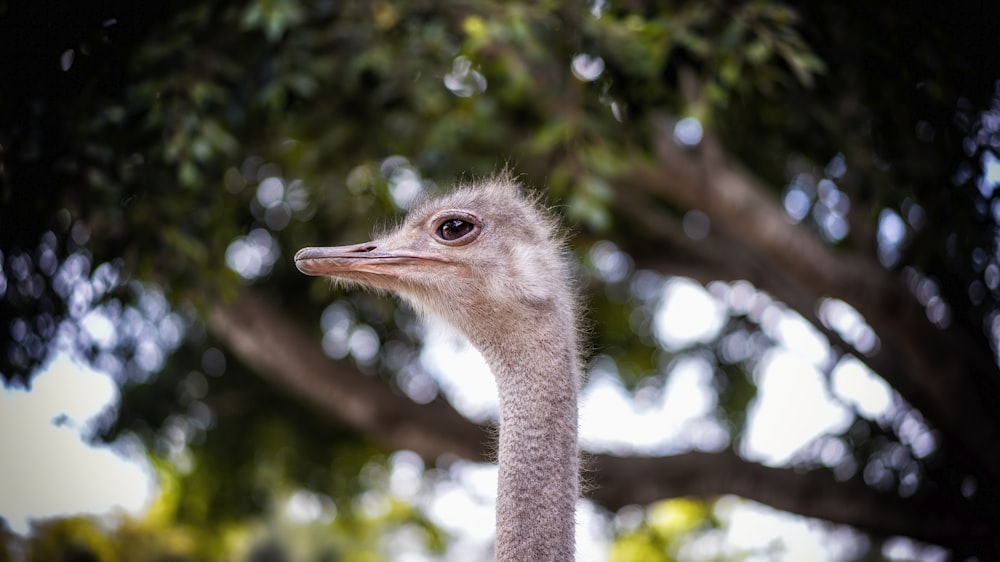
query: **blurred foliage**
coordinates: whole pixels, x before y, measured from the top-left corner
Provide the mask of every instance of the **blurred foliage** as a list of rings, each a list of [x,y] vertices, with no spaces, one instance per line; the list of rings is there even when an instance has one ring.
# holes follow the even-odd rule
[[[696,539],[697,535],[710,529],[717,528],[718,524],[711,517],[709,506],[700,501],[682,498],[657,502],[649,506],[642,519],[634,529],[621,534],[609,553],[609,562],[637,562],[644,561],[673,562],[677,560],[679,552],[684,544]]]
[[[341,560],[345,562],[376,562],[387,559],[383,543],[395,533],[406,532],[406,537],[418,537],[416,542],[408,538],[407,549],[440,552],[443,544],[438,530],[406,502],[389,496],[379,498],[386,505],[370,515],[341,511],[331,505],[323,505],[319,497],[303,496],[315,503],[311,521],[294,516],[289,508],[297,496],[273,490],[257,495],[273,502],[266,511],[221,525],[199,525],[181,514],[190,491],[184,483],[188,478],[166,464],[160,462],[160,494],[141,520],[127,517],[111,520],[85,516],[66,517],[33,523],[31,534],[27,538],[0,531],[0,560],[22,560],[29,562],[176,562],[204,560],[252,562],[300,562],[320,560]],[[378,478],[367,483],[375,495],[385,494],[385,481]],[[380,476],[384,471],[367,471]]]
[[[976,15],[976,3],[919,8],[908,4],[756,1],[539,3],[313,2],[264,0],[61,3],[0,1],[0,77],[0,109],[0,372],[9,385],[26,385],[56,350],[73,349],[115,376],[122,389],[121,406],[107,416],[100,438],[136,434],[162,466],[169,513],[152,522],[126,522],[105,536],[98,522],[72,518],[39,528],[29,549],[41,559],[152,560],[205,559],[233,547],[205,537],[226,528],[245,538],[253,522],[275,517],[279,500],[299,488],[329,498],[339,515],[332,527],[352,520],[356,498],[370,488],[363,469],[386,455],[377,445],[282,396],[219,347],[202,324],[206,307],[249,283],[263,287],[304,323],[332,322],[342,336],[326,342],[340,356],[351,355],[367,373],[393,379],[420,349],[420,327],[408,310],[371,295],[331,293],[327,282],[301,277],[285,262],[302,245],[364,241],[372,227],[388,224],[413,194],[510,165],[530,184],[542,187],[572,225],[592,322],[590,345],[629,389],[662,385],[679,358],[694,356],[711,366],[716,418],[737,448],[757,388],[752,374],[774,340],[757,311],[729,304],[718,337],[677,350],[663,345],[653,326],[666,278],[647,269],[643,254],[682,255],[680,248],[666,248],[616,208],[615,176],[653,159],[658,114],[696,118],[781,198],[801,187],[811,198],[802,222],[839,247],[867,242],[830,231],[819,188],[831,185],[868,219],[850,228],[870,233],[885,208],[904,218],[908,242],[882,261],[892,269],[912,268],[934,281],[954,320],[982,335],[997,311],[996,193],[980,188],[982,167],[1000,150],[995,55],[976,56],[976,40],[991,19]],[[843,478],[857,477],[875,462],[889,468],[871,480],[884,489],[902,488],[909,475],[935,469],[899,439],[909,413],[890,421],[859,418],[844,434],[828,438],[844,445]],[[615,544],[614,559],[671,559],[674,540],[712,523],[700,503],[677,500],[654,505],[646,522]],[[368,521],[317,544],[315,552],[368,552],[379,539]],[[392,353],[360,358],[344,338],[361,329]],[[409,506],[399,505],[385,519],[416,522],[436,544],[445,540]],[[273,545],[258,544],[259,560],[290,547],[272,521]]]

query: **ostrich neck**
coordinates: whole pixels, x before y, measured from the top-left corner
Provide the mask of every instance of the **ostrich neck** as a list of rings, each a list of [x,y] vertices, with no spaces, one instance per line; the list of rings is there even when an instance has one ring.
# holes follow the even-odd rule
[[[526,561],[571,561],[574,557],[575,505],[578,495],[577,392],[580,373],[572,321],[539,323],[536,318],[527,334],[514,334],[523,330],[511,329],[501,338],[483,342],[480,348],[496,376],[500,402],[500,427],[498,457],[499,478],[498,485],[496,559],[501,562]]]

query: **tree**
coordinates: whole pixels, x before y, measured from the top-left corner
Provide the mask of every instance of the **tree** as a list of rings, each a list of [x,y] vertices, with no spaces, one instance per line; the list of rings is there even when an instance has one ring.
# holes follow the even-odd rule
[[[572,225],[594,327],[591,346],[631,388],[665,379],[677,357],[697,356],[712,366],[718,413],[728,435],[723,448],[654,458],[593,454],[593,502],[611,510],[671,497],[737,494],[789,511],[855,527],[875,537],[902,535],[945,546],[957,557],[997,555],[1000,379],[995,348],[999,276],[993,167],[1000,142],[997,41],[985,5],[856,7],[833,2],[558,3],[283,3],[247,0],[206,4],[178,1],[68,8],[28,3],[0,3],[5,75],[22,77],[0,85],[0,221],[3,225],[0,322],[10,337],[0,358],[0,370],[10,384],[26,384],[55,348],[71,344],[119,379],[125,396],[102,434],[107,440],[131,431],[164,457],[188,451],[195,460],[182,517],[206,523],[263,509],[250,491],[260,484],[248,460],[299,442],[277,465],[282,477],[346,501],[360,485],[357,467],[382,450],[409,449],[432,465],[443,455],[486,460],[489,428],[468,420],[428,387],[428,379],[414,363],[422,335],[410,312],[371,295],[337,292],[297,275],[286,262],[298,246],[364,240],[372,223],[388,221],[414,194],[510,164],[529,185],[544,187]],[[826,436],[787,467],[767,467],[740,456],[754,378],[775,337],[767,322],[776,311],[798,314],[829,342],[832,355],[819,366],[827,378],[849,361],[874,371],[899,394],[893,411],[879,418],[859,412],[843,434]],[[713,342],[667,350],[655,337],[652,320],[665,278],[684,275],[728,296],[727,322]],[[124,328],[107,338],[87,327],[96,316]],[[352,334],[378,345],[361,354],[346,338]]]

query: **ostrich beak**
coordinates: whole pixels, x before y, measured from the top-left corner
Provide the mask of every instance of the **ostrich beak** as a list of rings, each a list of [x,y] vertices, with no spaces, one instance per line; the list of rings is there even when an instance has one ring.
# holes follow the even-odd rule
[[[450,263],[449,259],[441,255],[410,250],[388,251],[381,251],[375,243],[370,242],[356,245],[332,247],[309,247],[299,250],[294,257],[295,264],[299,271],[307,275],[341,277],[354,273],[365,273],[398,278],[409,266],[438,265]]]

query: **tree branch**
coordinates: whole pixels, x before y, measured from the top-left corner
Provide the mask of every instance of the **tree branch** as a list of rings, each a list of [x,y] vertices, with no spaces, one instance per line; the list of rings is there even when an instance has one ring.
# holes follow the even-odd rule
[[[832,522],[846,524],[876,535],[903,535],[924,541],[952,547],[975,541],[991,540],[1000,529],[996,522],[967,513],[957,513],[926,501],[902,498],[892,494],[877,492],[856,480],[840,482],[826,469],[816,469],[804,472],[794,468],[776,468],[748,462],[730,451],[716,453],[692,452],[666,457],[621,457],[598,455],[592,459],[594,489],[590,495],[594,501],[613,510],[629,504],[643,505],[665,498],[684,496],[713,496],[732,494],[763,503],[782,510]]]
[[[216,337],[225,342],[229,349],[264,378],[328,415],[371,436],[391,448],[412,450],[431,463],[441,455],[450,454],[477,461],[487,461],[486,445],[491,441],[492,430],[471,423],[441,398],[422,406],[394,391],[379,379],[363,374],[349,361],[332,359],[325,355],[315,337],[290,320],[263,297],[248,288],[233,302],[213,306],[208,324]]]
[[[623,247],[636,261],[637,266],[668,274],[683,275],[705,284],[717,280],[747,280],[757,288],[774,296],[809,322],[835,346],[854,357],[890,382],[905,397],[923,396],[902,367],[902,362],[890,344],[882,345],[873,353],[862,353],[819,319],[817,312],[817,304],[822,296],[785,275],[740,242],[714,227],[706,237],[697,241],[690,239],[665,211],[658,210],[655,203],[644,198],[628,186],[623,186],[616,192],[618,208],[647,233],[647,238],[659,239],[657,243],[640,248],[629,245],[629,240],[622,241]],[[682,248],[688,260],[680,262],[664,255],[663,246]],[[912,404],[919,409],[923,404]]]
[[[420,405],[395,392],[384,380],[363,374],[351,362],[329,359],[313,336],[286,317],[283,311],[249,288],[233,302],[216,304],[210,312],[209,327],[228,349],[267,380],[328,415],[373,437],[393,449],[411,449],[433,464],[441,455],[454,455],[475,461],[489,459],[492,429],[470,422],[441,399]],[[973,537],[977,539],[1000,529],[941,506],[931,507],[873,490],[856,482],[837,482],[827,470],[803,472],[792,468],[770,468],[746,461],[731,452],[711,453],[694,452],[668,457],[618,457],[597,454],[590,457],[591,499],[612,511],[628,504],[645,504],[668,497],[735,494],[792,512],[852,526],[871,532],[906,536],[947,545]]]
[[[992,357],[970,343],[956,330],[940,329],[930,323],[925,312],[901,279],[883,268],[869,256],[835,252],[812,233],[788,220],[780,206],[759,181],[725,154],[715,138],[708,132],[697,149],[683,149],[672,140],[672,122],[664,117],[653,124],[661,131],[656,149],[656,166],[636,166],[620,180],[642,190],[688,208],[699,208],[711,218],[713,224],[723,229],[761,259],[817,295],[837,297],[857,309],[901,359],[905,376],[892,380],[893,373],[880,373],[942,430],[957,437],[968,453],[991,478],[1000,480],[1000,424],[991,413],[987,393],[977,392],[984,382],[1000,380],[1000,371]],[[775,291],[777,299],[786,296]]]

